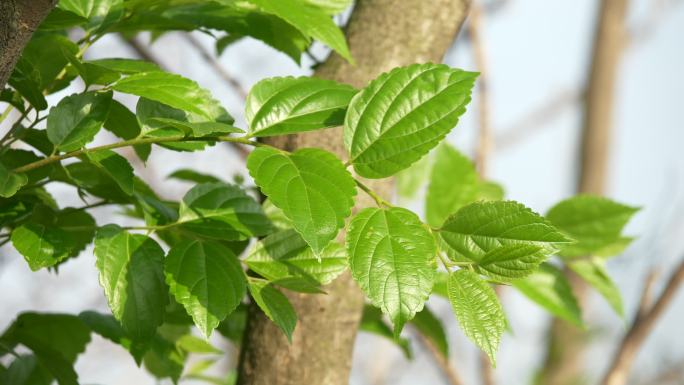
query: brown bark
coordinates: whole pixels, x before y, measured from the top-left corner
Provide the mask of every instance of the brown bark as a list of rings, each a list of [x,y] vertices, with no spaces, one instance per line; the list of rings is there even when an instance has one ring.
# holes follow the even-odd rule
[[[626,42],[625,18],[629,0],[603,0],[601,6],[594,43],[589,77],[584,100],[584,119],[581,140],[580,171],[577,183],[579,193],[602,195],[606,187],[611,140],[614,100],[614,90],[621,58]],[[584,352],[587,340],[586,332],[560,319],[554,319],[550,332],[550,339],[548,355],[541,376],[541,383],[553,385],[569,385],[578,383],[582,376]],[[587,284],[566,268],[566,272],[581,306],[586,302]]]
[[[58,0],[0,0],[0,90],[4,88],[24,48],[31,38],[33,33],[56,4]]]
[[[327,295],[287,294],[299,317],[291,345],[282,334],[259,310],[252,306],[240,362],[238,385],[290,385],[297,384],[340,385],[348,383],[353,347],[363,306],[363,296],[349,275],[345,274],[326,288]],[[362,87],[378,75],[395,67],[418,62],[440,62],[456,35],[467,12],[470,0],[436,0],[427,2],[423,0],[358,0],[346,29],[346,35],[356,65],[350,64],[335,53],[315,71],[318,76]],[[290,149],[313,146],[325,148],[341,157],[346,158],[340,127],[311,133],[278,138],[275,143]],[[374,190],[387,197],[391,196],[392,184],[389,179],[369,183]],[[357,209],[372,204],[363,194],[357,196]]]

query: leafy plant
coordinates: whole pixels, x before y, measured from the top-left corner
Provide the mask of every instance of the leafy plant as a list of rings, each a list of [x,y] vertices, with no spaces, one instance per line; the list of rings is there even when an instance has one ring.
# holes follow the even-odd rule
[[[118,58],[84,60],[84,52],[105,34],[151,31],[156,35],[172,30],[199,30],[226,33],[216,40],[219,52],[231,41],[251,35],[297,60],[313,38],[352,60],[342,34],[328,15],[346,8],[348,1],[280,0],[218,1],[62,0],[29,43],[1,99],[22,114],[0,142],[0,217],[3,243],[11,242],[32,270],[57,270],[94,242],[94,260],[112,315],[87,312],[76,315],[22,313],[0,338],[0,355],[15,353],[14,360],[0,378],[11,383],[77,384],[73,364],[94,332],[123,347],[155,376],[179,380],[182,375],[222,383],[228,380],[207,377],[202,372],[214,362],[208,359],[183,372],[188,355],[221,353],[205,341],[190,334],[193,323],[206,338],[215,330],[238,342],[245,326],[245,302],[251,300],[291,339],[298,318],[282,289],[317,294],[348,268],[374,308],[367,308],[361,328],[396,340],[409,356],[408,342],[400,337],[404,325],[411,322],[447,356],[448,343],[439,320],[424,305],[432,293],[447,297],[465,334],[494,360],[506,324],[505,314],[491,285],[511,285],[553,314],[581,324],[580,310],[558,266],[563,263],[595,287],[621,315],[620,295],[602,265],[630,243],[621,231],[636,209],[602,198],[579,196],[558,203],[545,218],[518,202],[504,200],[502,187],[479,178],[470,160],[443,141],[466,109],[477,74],[430,62],[395,68],[358,90],[348,85],[309,77],[265,79],[255,85],[247,96],[245,130],[233,126],[234,119],[209,92],[190,79],[164,71],[150,62]],[[153,150],[198,151],[223,141],[254,147],[245,165],[266,200],[261,203],[247,188],[184,168],[172,176],[196,183],[179,202],[165,200],[135,174],[132,165],[114,150],[131,146],[144,161]],[[316,130],[343,125],[346,160],[318,147],[288,152],[254,139]],[[429,175],[423,221],[419,215],[389,202],[367,186],[363,177],[379,179],[399,175],[404,195],[413,195],[421,183],[421,175]],[[117,205],[139,225],[98,224],[88,211],[100,205]],[[62,207],[44,186],[55,181],[70,185],[86,203],[80,207]],[[86,89],[65,97],[49,110],[44,96],[63,89],[79,77]],[[98,146],[89,145],[104,127],[122,140]],[[357,194],[368,194],[378,206],[353,212]],[[62,35],[66,28],[81,28],[84,36],[74,43]],[[119,99],[124,94],[139,96],[135,111],[129,110]],[[31,355],[16,354],[18,344],[30,349]],[[393,333],[385,323],[382,313],[393,323]]]

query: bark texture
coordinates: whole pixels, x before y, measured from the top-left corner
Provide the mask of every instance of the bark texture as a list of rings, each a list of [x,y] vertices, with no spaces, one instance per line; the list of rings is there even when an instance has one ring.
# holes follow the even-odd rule
[[[625,18],[629,0],[603,0],[601,4],[596,34],[594,40],[590,71],[584,99],[584,116],[581,139],[580,169],[577,182],[577,192],[582,193],[600,195],[604,195],[607,178],[611,143],[614,103],[614,91],[621,59],[626,43]],[[560,319],[554,319],[551,327],[549,349],[545,365],[542,371],[541,383],[552,385],[573,385],[582,382],[584,352],[588,337],[584,331]],[[566,273],[582,308],[584,307],[588,286],[575,274],[566,268]]]
[[[8,80],[21,53],[35,31],[43,20],[57,3],[57,0],[0,0],[0,90],[4,88]]]
[[[334,385],[348,384],[352,352],[364,301],[363,296],[349,274],[345,274],[324,289],[328,295],[287,294],[299,317],[291,345],[275,326],[253,305],[251,309],[240,362],[238,385],[288,385],[301,384]],[[346,35],[356,65],[350,64],[335,53],[317,69],[314,75],[362,87],[379,74],[395,67],[418,62],[441,62],[466,16],[470,1],[466,0],[358,0],[346,29]],[[289,149],[314,146],[326,149],[345,159],[341,127],[322,131],[277,138],[270,143]],[[385,197],[391,197],[393,184],[390,180],[369,181],[370,187]],[[373,204],[361,192],[355,210]]]

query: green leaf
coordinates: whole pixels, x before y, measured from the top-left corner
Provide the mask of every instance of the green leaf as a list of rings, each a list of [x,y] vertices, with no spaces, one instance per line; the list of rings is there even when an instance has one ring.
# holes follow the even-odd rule
[[[165,118],[153,118],[153,120],[165,126],[176,128],[182,131],[191,137],[206,137],[223,135],[233,133],[241,133],[245,131],[228,124],[217,122],[201,122],[197,123],[178,120]]]
[[[49,140],[61,150],[66,152],[77,150],[92,140],[104,123],[107,117],[112,99],[112,92],[88,92],[80,94],[76,94],[63,98],[56,106],[51,109],[47,119],[47,133]]]
[[[241,344],[244,333],[247,323],[247,305],[241,304],[220,323],[216,330],[222,335],[238,345]]]
[[[85,351],[85,347],[90,341],[90,330],[78,317],[71,315],[59,314],[21,313],[0,338],[0,344],[5,347],[14,348],[17,344],[22,344],[33,351],[41,367],[48,371],[57,381],[61,385],[78,385],[77,374],[72,367],[78,355]]]
[[[219,183],[222,181],[220,179],[211,175],[198,172],[192,169],[180,169],[175,171],[171,174],[167,176],[167,179],[174,179],[187,182],[200,183]]]
[[[0,163],[0,196],[4,198],[9,198],[16,194],[19,190],[23,186],[28,182],[28,177],[24,174],[18,174],[14,173],[10,170],[2,163]]]
[[[489,181],[478,181],[477,195],[476,200],[494,201],[503,200],[505,195],[505,191],[501,185],[497,183]]]
[[[313,250],[314,254],[319,255],[330,241],[334,239],[338,232],[344,225],[344,219],[350,215],[355,193],[355,181],[339,159],[329,152],[313,148],[300,149],[289,155],[274,148],[260,147],[251,152],[247,160],[247,166],[251,175],[261,190],[292,222],[294,229],[298,231]]]
[[[354,63],[350,53],[343,34],[330,17],[320,10],[313,7],[308,7],[296,0],[247,0],[258,6],[264,11],[275,15],[281,18],[296,28],[304,34],[322,42],[327,45],[338,53],[348,61]]]
[[[96,222],[86,211],[68,208],[58,212],[45,207],[35,208],[30,221],[12,230],[11,239],[14,247],[23,256],[33,271],[54,266],[68,258],[76,256],[90,243],[94,235]]]
[[[59,8],[73,13],[86,19],[94,20],[101,20],[106,16],[113,2],[112,0],[60,0],[59,4]]]
[[[223,352],[206,341],[200,338],[190,335],[185,335],[176,340],[176,346],[180,349],[189,353],[208,354],[222,354]]]
[[[343,124],[346,109],[353,95],[357,92],[353,87],[328,80],[309,77],[276,77],[262,80],[253,86],[246,100],[246,108],[245,117],[248,123],[251,136],[260,137],[278,135],[315,130],[321,128],[339,126]]]
[[[206,237],[223,240],[238,240],[269,234],[272,228],[260,205],[240,188],[233,185],[221,182],[199,184],[194,187],[183,197],[179,210],[179,220],[182,224],[183,229]]]
[[[344,143],[350,155],[350,160],[359,175],[370,178],[381,178],[390,176],[410,166],[438,144],[456,124],[459,116],[465,112],[465,106],[470,100],[470,94],[477,74],[450,68],[446,65],[422,64],[397,68],[381,75],[355,96],[350,103],[344,125]]]
[[[506,322],[503,310],[494,291],[487,282],[483,280],[474,272],[462,269],[451,274],[447,283],[449,298],[455,314],[464,333],[479,347],[488,355],[493,365],[496,366],[496,353],[498,349],[501,337],[506,327]]]
[[[435,276],[433,288],[432,293],[448,299],[447,283],[449,276],[447,272],[441,271],[437,271]]]
[[[249,291],[253,299],[258,306],[270,320],[274,322],[284,333],[291,343],[292,338],[292,334],[296,325],[297,320],[297,316],[294,309],[288,299],[277,289],[268,282],[264,280],[249,278],[248,283]]]
[[[597,290],[603,296],[613,309],[620,317],[624,317],[624,310],[621,295],[619,290],[608,274],[602,261],[596,257],[590,260],[580,260],[568,262],[568,266],[584,280]]]
[[[196,82],[178,75],[158,71],[154,72],[146,72],[134,74],[119,81],[112,86],[115,91],[136,95],[162,103],[174,108],[192,113],[202,117],[207,121],[220,121],[226,123],[232,123],[232,119],[218,101],[213,98],[209,91],[200,87]]]
[[[513,201],[475,202],[464,207],[445,221],[440,231],[440,235],[444,242],[447,253],[451,259],[478,262],[489,252],[502,246],[515,245],[528,245],[541,247],[548,254],[555,252],[558,245],[570,242],[567,238],[542,217],[523,205]]]
[[[178,302],[182,304],[202,333],[208,338],[211,333],[226,316],[237,307],[246,292],[246,281],[241,267],[235,255],[227,248],[216,242],[195,241],[181,242],[173,246],[169,252],[165,264],[166,280],[172,293]]]
[[[581,312],[571,287],[564,274],[551,264],[543,263],[538,270],[529,276],[523,279],[513,281],[513,286],[519,291],[555,316],[563,319],[579,327],[582,326]]]
[[[395,179],[397,193],[400,198],[410,199],[415,198],[418,193],[423,186],[429,175],[429,171],[432,164],[432,160],[430,156],[425,156],[407,168],[397,173]]]
[[[319,258],[315,256],[301,236],[295,230],[285,230],[270,235],[258,242],[245,260],[250,269],[267,279],[277,284],[279,280],[284,280],[290,278],[298,278],[307,281],[316,286],[325,285],[331,282],[347,268],[347,257],[344,248],[335,242],[331,243],[324,249]]]
[[[148,348],[148,344],[133,340],[123,329],[117,320],[111,314],[104,314],[93,311],[83,311],[78,316],[92,331],[105,338],[123,347],[131,354],[138,365],[142,362],[143,357]]]
[[[340,13],[344,11],[351,6],[353,0],[304,0],[305,3],[318,8],[324,12],[330,15],[335,15]]]
[[[35,355],[20,355],[13,360],[5,372],[0,373],[0,384],[7,385],[49,385],[53,382],[53,378],[49,371],[43,366]]]
[[[160,246],[152,239],[144,235],[128,233],[116,225],[107,225],[97,230],[95,242],[96,265],[100,273],[100,282],[104,289],[108,302],[113,314],[130,336],[137,340],[145,340],[153,336],[157,328],[163,321],[165,307],[168,300],[168,289],[164,281],[163,263],[164,253]]]
[[[567,257],[576,257],[590,255],[618,241],[621,237],[622,230],[628,221],[640,209],[621,204],[608,199],[596,196],[580,195],[562,201],[549,210],[547,218],[556,226],[578,242],[561,247],[561,255]]]
[[[129,110],[126,106],[115,100],[113,100],[110,106],[110,110],[107,119],[104,123],[104,128],[120,138],[127,140],[135,138],[141,133],[141,128],[135,114]],[[134,149],[139,158],[143,161],[147,160],[151,151],[151,144],[142,144],[133,146]]]
[[[379,309],[369,305],[365,305],[364,308],[362,318],[359,326],[359,330],[374,334],[383,337],[397,345],[402,351],[407,359],[412,359],[413,355],[411,349],[410,341],[405,338],[395,338],[391,328],[383,319],[382,313]]]
[[[450,145],[444,143],[437,149],[434,163],[432,169],[426,199],[426,218],[428,223],[433,226],[440,226],[448,216],[467,204],[471,203],[476,200],[478,189],[478,177],[474,166],[470,160]]]
[[[414,213],[402,208],[379,209],[375,208],[367,208],[358,213],[351,221],[347,237],[347,251],[349,255],[349,264],[352,275],[373,304],[381,309],[390,319],[394,325],[394,334],[398,337],[405,323],[421,310],[431,291],[434,278],[436,249],[434,239],[426,227]]]
[[[477,270],[482,274],[504,282],[513,279],[525,277],[533,273],[549,256],[544,249],[538,246],[523,244],[512,244],[493,249],[486,253],[477,264]]]
[[[95,66],[114,72],[128,75],[143,72],[150,72],[161,71],[159,66],[156,64],[148,61],[123,58],[107,58],[105,59],[101,59],[83,62],[85,63],[83,64]]]
[[[262,204],[264,212],[274,226],[278,229],[282,230],[289,229],[293,228],[291,220],[286,216],[281,209],[277,207],[272,203],[270,199],[265,199]]]
[[[182,374],[186,358],[186,355],[176,347],[175,342],[180,336],[173,336],[170,339],[159,337],[153,339],[149,350],[144,357],[144,365],[148,372],[159,379],[170,377],[174,383],[177,383]],[[163,324],[162,328],[168,326]]]
[[[119,187],[127,194],[132,195],[134,188],[134,173],[132,167],[124,157],[111,150],[100,150],[102,151],[90,152],[87,153],[87,158],[99,167],[116,182]]]
[[[445,358],[449,358],[449,347],[448,342],[444,328],[440,320],[431,312],[427,306],[425,306],[422,311],[418,312],[410,322],[428,341],[434,345],[437,349]]]
[[[15,169],[22,166],[41,160],[44,157],[39,156],[32,151],[13,148],[5,148],[4,152],[0,156],[0,164],[4,165],[9,170]],[[30,184],[33,184],[47,178],[53,171],[52,165],[48,165],[25,172]]]

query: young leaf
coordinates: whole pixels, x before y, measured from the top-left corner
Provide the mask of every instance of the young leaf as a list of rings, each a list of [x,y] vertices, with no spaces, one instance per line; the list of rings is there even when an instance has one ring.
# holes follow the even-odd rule
[[[132,195],[134,188],[134,173],[132,167],[124,157],[111,150],[105,150],[87,153],[87,158],[99,167],[116,182],[119,187],[127,194]]]
[[[112,92],[88,92],[80,94],[76,94],[63,98],[56,106],[51,109],[47,119],[47,134],[50,141],[61,150],[66,152],[77,150],[92,140],[104,123],[107,117],[112,99]]]
[[[364,308],[362,318],[359,326],[359,330],[374,334],[383,337],[397,345],[402,351],[407,359],[412,359],[413,357],[410,341],[405,338],[395,338],[392,331],[391,327],[384,321],[382,312],[377,308],[370,305],[365,305]]]
[[[590,255],[619,240],[622,229],[630,219],[639,209],[621,204],[605,198],[594,196],[582,195],[563,200],[548,211],[547,218],[556,226],[578,242],[563,246],[560,255],[568,257],[576,257]]]
[[[247,0],[258,6],[264,11],[275,15],[281,18],[299,30],[304,34],[322,42],[327,45],[338,53],[344,58],[351,62],[353,61],[344,37],[340,29],[336,26],[331,18],[323,12],[313,7],[308,7],[296,0]]]
[[[441,321],[431,312],[427,306],[425,306],[422,311],[418,312],[410,322],[428,341],[430,341],[445,358],[449,358],[449,346],[445,331]]]
[[[223,240],[237,240],[266,235],[271,231],[271,224],[263,212],[261,207],[253,198],[249,196],[239,187],[221,182],[197,184],[182,199],[179,210],[179,220],[182,224],[183,229],[205,237]]]
[[[347,268],[347,257],[344,248],[335,242],[331,243],[324,249],[319,258],[315,256],[301,236],[295,231],[291,229],[272,234],[258,242],[245,260],[250,269],[267,279],[277,284],[280,279],[297,278],[307,281],[316,286],[325,285],[331,282]]]
[[[525,278],[513,281],[513,285],[516,289],[554,315],[578,326],[582,326],[581,312],[576,299],[572,291],[572,288],[562,272],[552,265],[544,262],[537,271]]]
[[[250,153],[247,162],[248,169],[255,182],[274,205],[283,210],[284,214],[291,220],[294,228],[312,248],[314,254],[319,255],[330,241],[334,239],[338,232],[344,225],[344,219],[350,215],[354,196],[356,192],[354,180],[339,159],[332,154],[323,150],[312,148],[301,149],[289,154],[267,147],[260,147]]]
[[[180,337],[176,342],[176,346],[180,349],[188,353],[207,354],[222,354],[223,352],[219,349],[215,347],[205,340],[194,336],[189,334],[187,334]]]
[[[190,182],[198,184],[205,183],[221,183],[220,179],[216,177],[211,175],[198,172],[192,169],[179,169],[168,175],[166,179],[175,179],[181,181]]]
[[[432,157],[428,155],[422,158],[407,168],[396,174],[395,179],[397,193],[400,198],[410,199],[415,198],[418,193],[428,179],[430,172],[430,168],[432,165]]]
[[[200,87],[196,82],[178,75],[159,71],[155,72],[146,72],[134,74],[115,83],[112,88],[117,91],[136,95],[162,103],[174,108],[192,113],[202,117],[207,121],[218,121],[231,124],[233,120],[219,102],[212,97],[209,91]]]
[[[14,173],[10,170],[2,163],[0,163],[0,197],[7,198],[11,197],[17,193],[18,190],[28,182],[28,177],[24,174],[18,174]]]
[[[242,133],[242,130],[228,124],[217,122],[191,122],[166,118],[151,118],[155,121],[165,126],[172,127],[180,130],[190,137],[206,137],[229,134],[232,133]]]
[[[216,242],[195,240],[181,242],[173,246],[169,252],[165,262],[165,276],[171,292],[179,303],[182,304],[202,333],[208,338],[211,333],[226,316],[237,307],[246,292],[246,282],[244,274],[236,256],[227,248]]]
[[[291,343],[292,338],[292,334],[296,325],[297,320],[297,316],[294,309],[287,298],[279,290],[275,288],[267,281],[258,279],[250,278],[248,281],[248,287],[252,298],[267,317],[277,325],[284,333]]]
[[[450,145],[443,143],[436,151],[435,159],[432,169],[426,199],[426,218],[428,223],[433,226],[440,226],[447,217],[465,205],[475,201],[477,197],[478,177],[473,164],[470,160]]]
[[[450,258],[458,260],[480,261],[486,253],[501,246],[514,245],[526,245],[537,246],[545,250],[547,254],[555,251],[558,245],[569,242],[567,238],[542,217],[523,205],[513,201],[475,202],[464,207],[445,221],[440,231],[440,235],[446,246],[446,251]]]
[[[580,260],[568,262],[568,266],[584,280],[597,290],[603,296],[613,309],[620,317],[624,317],[624,313],[621,295],[619,290],[608,274],[603,263],[600,259],[595,258],[591,260]]]
[[[353,95],[357,92],[353,87],[328,80],[309,77],[277,77],[262,80],[253,86],[247,98],[245,116],[249,126],[250,136],[260,137],[286,134],[314,130],[321,128],[339,126],[343,123],[346,109]]]
[[[426,227],[414,213],[402,208],[392,208],[388,209],[368,208],[358,213],[351,221],[347,237],[347,249],[351,273],[373,305],[379,307],[391,320],[394,325],[394,334],[398,337],[405,323],[414,317],[415,313],[421,310],[431,291],[434,277],[436,248],[434,239]]]
[[[450,68],[446,65],[426,64],[415,65],[397,68],[381,75],[355,96],[350,103],[344,125],[344,142],[355,170],[359,175],[370,178],[381,178],[389,176],[408,167],[437,145],[456,124],[459,116],[465,112],[465,106],[470,100],[470,94],[477,74]]]
[[[168,300],[168,289],[164,281],[163,263],[164,253],[160,246],[152,239],[144,235],[128,233],[116,225],[107,225],[97,230],[95,242],[96,265],[100,273],[100,282],[103,287],[113,314],[122,325],[125,331],[133,338],[137,340],[145,340],[153,336],[157,328],[163,321],[165,307]]]
[[[503,281],[507,281],[517,278],[522,278],[531,274],[537,269],[542,262],[546,260],[549,256],[544,249],[538,246],[523,244],[512,244],[493,249],[486,253],[476,265],[477,270],[482,274]]]
[[[456,316],[462,329],[469,338],[488,355],[493,365],[496,365],[496,355],[501,337],[506,327],[506,322],[503,310],[494,291],[487,282],[483,280],[474,272],[462,269],[451,274],[447,283],[449,298]]]

